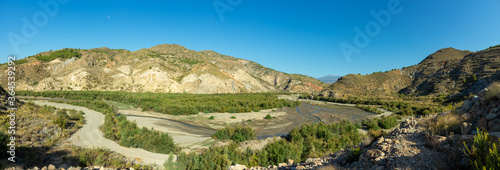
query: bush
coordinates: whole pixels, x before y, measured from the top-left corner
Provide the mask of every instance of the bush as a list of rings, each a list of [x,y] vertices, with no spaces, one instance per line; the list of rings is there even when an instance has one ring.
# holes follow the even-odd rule
[[[489,85],[488,90],[484,95],[484,99],[487,101],[500,100],[500,82],[495,82]]]
[[[271,115],[269,114],[268,113],[265,117],[265,119],[272,119]]]
[[[301,147],[293,143],[288,142],[284,140],[277,140],[277,141],[270,143],[264,148],[263,147],[262,153],[260,157],[261,162],[261,166],[276,165],[280,164],[278,163],[287,162],[289,158],[290,159],[295,161],[299,161],[303,159],[301,159],[302,152]]]
[[[469,158],[469,162],[470,166],[474,169],[480,170],[487,169],[500,169],[500,157],[499,150],[498,146],[500,142],[498,141],[490,142],[487,132],[481,131],[478,129],[476,130],[480,133],[474,136],[474,140],[470,150],[464,142],[465,147],[464,152]]]
[[[232,119],[236,119],[236,117],[234,116],[229,117]]]
[[[43,61],[51,61],[57,58],[64,58],[62,59],[75,57],[79,58],[81,57],[81,53],[74,49],[68,49],[66,48],[61,50],[55,51],[53,52],[48,55],[42,56],[43,55],[38,55],[34,57],[37,59]]]
[[[215,118],[213,115],[209,117],[209,120],[214,120]]]
[[[247,126],[238,125],[234,127],[228,127],[221,129],[217,130],[215,134],[212,135],[213,138],[219,139],[221,140],[230,139],[237,142],[241,142],[243,141],[256,139],[256,135],[254,131],[251,127]]]

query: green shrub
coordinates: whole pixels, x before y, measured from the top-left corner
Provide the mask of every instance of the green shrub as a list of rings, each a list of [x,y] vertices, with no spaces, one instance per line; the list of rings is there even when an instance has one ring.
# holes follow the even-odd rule
[[[243,141],[256,139],[256,135],[254,131],[251,127],[247,126],[238,125],[234,127],[228,127],[221,129],[217,130],[215,134],[212,135],[212,137],[218,139],[222,140],[226,139],[230,139],[237,142],[241,142]]]
[[[41,61],[51,61],[57,58],[62,58],[62,59],[75,57],[79,58],[81,57],[81,53],[74,49],[69,49],[67,48],[56,51],[52,52],[48,55],[43,55],[45,56],[40,55],[36,55],[35,58]]]
[[[214,120],[215,118],[213,115],[209,117],[209,120]]]
[[[234,116],[229,117],[232,119],[236,119],[236,117]]]
[[[265,117],[265,119],[272,119],[271,115],[269,114],[268,113]]]
[[[500,169],[500,157],[499,150],[498,146],[500,142],[498,141],[490,142],[487,132],[480,131],[478,127],[477,131],[480,132],[474,136],[474,140],[470,150],[464,142],[465,147],[464,152],[469,157],[469,161],[470,166],[474,169],[480,170],[487,169]]]
[[[262,153],[260,156],[261,164],[263,166],[274,165],[278,165],[279,163],[286,162],[290,159],[298,162],[302,160],[301,157],[302,153],[301,147],[296,144],[288,142],[284,140],[278,140],[276,141],[268,144],[263,148]]]

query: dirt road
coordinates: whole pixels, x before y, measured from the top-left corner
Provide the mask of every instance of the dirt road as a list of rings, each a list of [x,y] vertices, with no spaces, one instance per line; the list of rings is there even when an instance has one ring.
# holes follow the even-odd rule
[[[154,153],[147,151],[143,149],[133,148],[129,148],[121,146],[115,142],[111,140],[104,138],[102,133],[99,129],[100,125],[104,124],[104,116],[102,113],[83,107],[75,106],[67,104],[49,102],[41,101],[34,101],[35,104],[40,105],[44,105],[53,106],[57,108],[66,109],[71,109],[80,110],[84,112],[85,122],[84,126],[71,136],[68,140],[72,144],[76,146],[80,146],[86,148],[106,148],[118,153],[122,154],[127,157],[132,158],[140,162],[148,164],[153,164],[162,165],[168,158],[168,154],[162,154]]]

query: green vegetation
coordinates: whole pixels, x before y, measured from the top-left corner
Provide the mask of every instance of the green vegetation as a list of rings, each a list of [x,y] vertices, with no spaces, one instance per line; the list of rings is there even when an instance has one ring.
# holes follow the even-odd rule
[[[491,46],[488,48],[486,49],[491,49],[500,47],[500,45],[494,45],[496,46]]]
[[[18,65],[23,64],[28,62],[29,61],[25,59],[22,59],[14,61],[15,65]]]
[[[256,135],[254,131],[251,127],[247,126],[238,125],[234,127],[228,127],[221,129],[217,130],[215,134],[212,135],[213,138],[224,140],[225,139],[230,139],[237,142],[242,142],[248,140],[252,140],[256,139]]]
[[[137,148],[142,148],[149,151],[159,153],[163,153],[167,154],[173,152],[178,152],[181,150],[174,143],[172,138],[168,134],[160,132],[154,129],[140,128],[133,122],[129,122],[124,115],[117,116],[116,111],[114,107],[109,105],[102,101],[70,101],[65,103],[86,107],[88,108],[105,114],[105,122],[101,129],[104,133],[104,137],[117,142],[118,143],[123,146]]]
[[[443,107],[444,106],[426,104],[428,105],[420,104],[416,104],[411,102],[393,101],[383,101],[379,99],[360,99],[356,97],[342,98],[338,98],[319,96],[313,96],[311,99],[310,95],[302,94],[299,98],[305,99],[309,99],[325,101],[341,103],[353,104],[374,105],[381,105],[383,109],[405,116],[408,115],[425,115],[442,112],[444,110]]]
[[[363,125],[368,126],[366,127],[370,130],[380,130],[381,128],[386,129],[390,129],[398,125],[398,120],[402,119],[401,118],[401,116],[397,115],[393,115],[389,116],[386,116],[388,117],[383,116],[380,118],[376,118],[365,121],[362,122]]]
[[[474,140],[470,150],[464,142],[465,147],[464,152],[469,158],[469,164],[473,169],[480,170],[489,170],[500,169],[500,153],[499,155],[500,148],[497,147],[500,143],[499,141],[490,142],[490,140],[487,132],[478,130],[479,128],[476,130],[480,133],[474,136]]]
[[[236,117],[234,116],[229,117],[232,119],[236,119]]]
[[[269,114],[268,113],[265,117],[265,119],[272,119],[271,115]]]
[[[166,165],[180,169],[225,169],[232,164],[242,164],[248,167],[260,165],[259,166],[277,165],[279,163],[285,162],[291,159],[297,162],[302,161],[310,157],[319,157],[332,152],[355,145],[361,142],[362,137],[357,131],[355,125],[347,121],[343,121],[337,124],[326,124],[320,123],[303,125],[292,130],[286,139],[278,139],[266,145],[262,150],[253,151],[249,148],[243,149],[238,149],[239,145],[236,141],[229,145],[221,146],[213,146],[201,154],[191,153],[187,154],[183,153],[179,154],[177,162],[171,162],[167,161]]]
[[[212,116],[209,117],[209,120],[212,120],[216,118],[212,115]]]
[[[370,106],[364,106],[357,104],[356,107],[361,109],[365,111],[374,113],[379,114],[384,113],[376,107]]]
[[[56,51],[52,52],[48,55],[36,55],[35,58],[41,61],[51,61],[57,58],[63,58],[61,59],[76,57],[76,58],[80,58],[81,57],[81,53],[74,49],[69,49],[67,48]]]
[[[114,101],[137,107],[141,107],[143,111],[151,110],[165,114],[180,115],[198,114],[200,110],[209,113],[218,112],[231,112],[235,113],[250,112],[253,110],[258,110],[285,107],[294,107],[300,105],[300,102],[296,101],[289,101],[277,98],[277,94],[267,93],[254,93],[250,94],[246,93],[240,94],[182,94],[160,93],[143,93],[121,92],[86,91],[46,91],[42,92],[20,91],[15,93],[19,95],[32,96],[55,97],[77,100],[101,100],[101,99]]]
[[[302,151],[301,158],[304,159],[308,157],[320,157],[326,154],[334,152],[347,147],[355,145],[361,142],[362,138],[358,132],[356,126],[350,122],[345,120],[341,122],[336,124],[325,124],[321,123],[311,124],[306,124],[299,127],[293,129],[286,138],[291,142],[297,144],[302,147]]]

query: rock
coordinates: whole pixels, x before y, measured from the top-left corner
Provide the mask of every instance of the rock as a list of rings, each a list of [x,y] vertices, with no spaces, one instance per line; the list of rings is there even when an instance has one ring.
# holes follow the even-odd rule
[[[469,131],[472,125],[472,124],[467,122],[463,122],[460,126],[461,130],[461,134],[464,135],[466,135]]]
[[[292,166],[294,162],[293,160],[289,159],[288,160],[288,166]]]
[[[430,141],[431,146],[435,147],[442,146],[445,144],[446,144],[446,140],[447,138],[443,136],[435,135],[436,136],[432,136]]]
[[[487,119],[483,118],[481,118],[478,123],[478,127],[483,128],[487,128]]]
[[[374,159],[379,158],[385,156],[385,153],[382,151],[378,149],[373,149],[366,151],[365,155],[367,158]]]
[[[269,165],[267,168],[270,170],[276,170],[279,168],[277,166],[273,165]]]
[[[489,113],[486,117],[487,120],[491,120],[497,117],[498,115],[494,113]]]
[[[463,146],[463,145],[465,141],[465,144],[469,145],[473,143],[474,139],[474,135],[461,135],[457,142],[456,142],[458,146]]]
[[[468,100],[467,100],[465,101],[464,102],[462,108],[462,109],[464,112],[468,112],[471,108],[473,106],[473,102],[472,102]]]
[[[286,163],[279,163],[278,166],[279,168],[284,167],[288,166],[287,165]]]
[[[294,169],[299,170],[303,170],[308,169],[306,167],[302,166],[298,166]]]
[[[45,166],[41,169],[44,170],[48,170],[47,166]]]
[[[237,164],[234,165],[229,167],[228,170],[244,170],[248,169],[245,165]]]
[[[79,167],[69,167],[68,170],[81,170],[81,168]]]
[[[316,161],[321,161],[321,158],[307,158],[305,162],[308,163],[312,163]]]
[[[380,144],[384,141],[384,137],[382,136],[380,137],[373,143],[371,147],[375,147]]]

